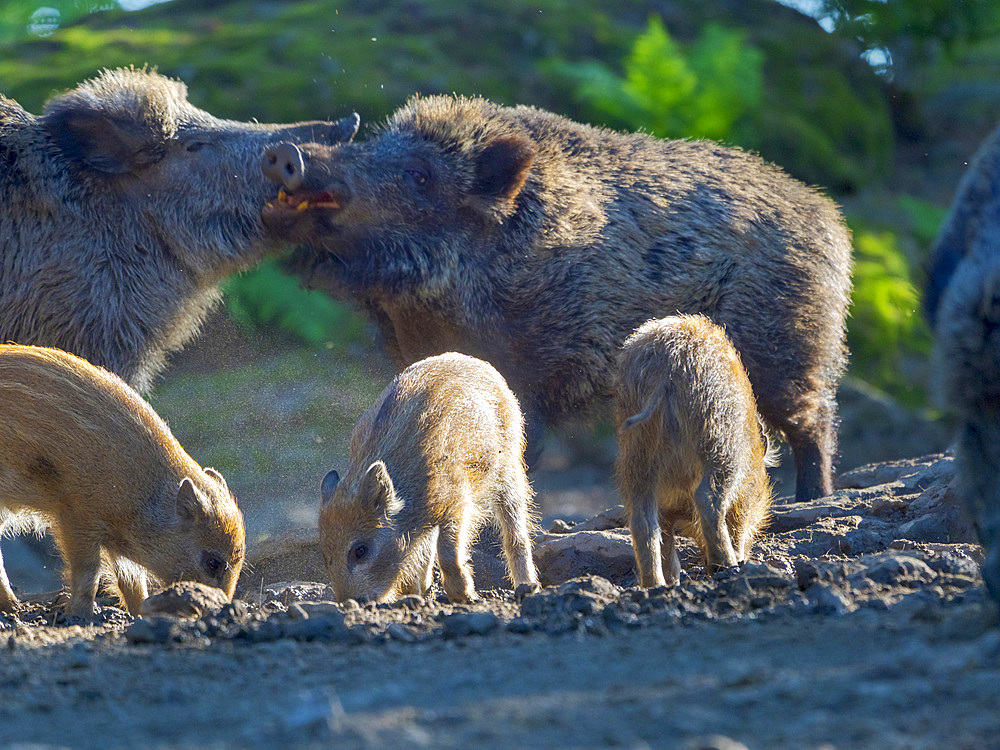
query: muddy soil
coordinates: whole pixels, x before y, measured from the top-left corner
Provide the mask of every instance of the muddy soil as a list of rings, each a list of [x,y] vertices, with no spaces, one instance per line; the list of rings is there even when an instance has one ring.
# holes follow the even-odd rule
[[[260,571],[245,577],[238,601],[225,605],[194,589],[159,596],[149,608],[157,613],[135,622],[105,599],[95,624],[68,622],[45,594],[28,598],[19,618],[0,618],[0,746],[316,747],[592,747],[991,748],[1000,734],[1000,618],[979,577],[980,550],[950,494],[952,462],[946,455],[863,468],[841,477],[835,495],[804,505],[781,504],[746,565],[710,575],[700,567],[693,545],[682,544],[683,581],[676,588],[642,591],[634,587],[634,570],[621,563],[620,508],[582,524],[556,523],[536,541],[545,589],[518,598],[510,590],[481,588],[481,602],[453,606],[437,591],[427,599],[410,597],[391,605],[334,604],[324,582],[266,582]]]

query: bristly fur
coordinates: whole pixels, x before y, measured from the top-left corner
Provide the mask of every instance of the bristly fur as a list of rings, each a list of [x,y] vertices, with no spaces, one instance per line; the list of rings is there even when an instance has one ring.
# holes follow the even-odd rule
[[[674,544],[674,527],[678,525],[698,543],[708,566],[732,566],[747,559],[752,542],[769,518],[773,495],[766,468],[769,451],[749,380],[738,355],[722,329],[701,315],[683,315],[648,321],[625,341],[615,382],[619,448],[615,474],[631,529],[641,587],[678,583],[679,563]]]
[[[278,236],[307,246],[291,262],[308,283],[354,303],[377,322],[388,347],[401,367],[445,351],[460,351],[495,364],[520,399],[529,428],[529,453],[543,427],[610,401],[616,355],[627,335],[647,319],[675,313],[702,313],[726,327],[746,366],[762,415],[791,442],[797,469],[797,498],[806,500],[832,491],[832,469],[836,448],[836,388],[846,363],[844,332],[852,267],[850,236],[834,203],[754,155],[706,141],[665,141],[589,127],[531,107],[503,107],[477,97],[415,97],[393,115],[373,139],[341,147],[301,146],[304,168],[300,189],[307,193],[335,192],[342,206],[337,211],[289,211],[267,224]]]
[[[957,265],[941,297],[937,312],[935,368],[941,399],[958,417],[959,431],[956,446],[957,492],[974,522],[986,553],[982,567],[983,577],[992,596],[1000,602],[1000,220],[983,217],[986,221]]]
[[[202,469],[181,447],[163,421],[145,401],[119,377],[59,349],[0,344],[0,403],[4,404],[0,432],[0,532],[21,531],[42,525],[50,529],[64,562],[72,597],[70,613],[91,617],[100,575],[110,575],[132,614],[138,613],[147,590],[146,568],[158,581],[196,580],[221,588],[231,597],[242,565],[245,539],[243,517],[221,475],[211,469]],[[0,611],[10,611],[18,606],[0,560]]]
[[[352,433],[348,469],[331,491],[324,480],[324,498],[319,517],[320,544],[337,599],[360,598],[390,601],[404,594],[425,594],[436,556],[445,589],[452,601],[467,601],[476,597],[468,551],[483,524],[492,519],[500,531],[513,585],[538,581],[531,558],[532,494],[524,462],[524,424],[516,399],[497,371],[487,363],[461,354],[450,353],[422,360],[406,369],[387,387],[359,421]],[[354,553],[360,546],[369,551],[360,559]]]
[[[340,123],[305,123],[277,126],[219,120],[187,102],[185,84],[151,72],[129,68],[109,70],[48,102],[41,116],[33,116],[10,99],[0,98],[0,341],[56,347],[75,353],[122,376],[132,386],[145,392],[165,365],[167,356],[195,335],[209,310],[221,298],[217,286],[227,275],[249,267],[281,246],[264,235],[259,212],[276,191],[260,172],[259,161],[265,149],[275,142],[342,138],[345,133]]]

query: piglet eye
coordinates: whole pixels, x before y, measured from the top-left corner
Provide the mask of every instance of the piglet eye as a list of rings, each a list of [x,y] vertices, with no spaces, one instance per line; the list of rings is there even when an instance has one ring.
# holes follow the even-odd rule
[[[202,149],[206,144],[203,142],[193,142],[188,144],[186,148],[187,152],[196,152]]]
[[[363,543],[358,543],[353,545],[349,553],[350,559],[357,561],[364,559],[368,553],[368,547]]]
[[[202,554],[201,564],[204,570],[211,575],[215,575],[223,568],[223,562],[218,556],[204,551]]]

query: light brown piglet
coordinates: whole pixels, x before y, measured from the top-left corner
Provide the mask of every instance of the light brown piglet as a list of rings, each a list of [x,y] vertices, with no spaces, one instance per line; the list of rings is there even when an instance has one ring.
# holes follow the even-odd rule
[[[0,344],[0,533],[50,527],[62,556],[71,595],[69,614],[91,617],[102,572],[115,580],[129,612],[137,615],[147,594],[147,571],[162,582],[193,580],[219,587],[231,598],[243,563],[245,535],[243,517],[221,474],[210,468],[202,469],[183,449],[154,410],[119,377],[59,349]],[[0,611],[12,612],[19,606],[0,560]]]
[[[337,599],[395,600],[399,595],[425,594],[430,585],[436,555],[445,590],[451,601],[471,601],[476,595],[469,558],[469,547],[484,522],[491,518],[499,527],[511,582],[516,585],[537,583],[529,536],[531,491],[524,462],[524,423],[517,401],[501,376],[488,362],[452,352],[416,362],[398,375],[360,419],[351,436],[349,467],[343,479],[333,470],[323,478],[319,525],[321,548]]]
[[[646,322],[627,339],[619,361],[616,394],[619,452],[616,464],[616,479],[624,501],[636,555],[640,586],[647,588],[679,582],[680,566],[674,541],[674,528],[680,525],[684,534],[696,540],[709,568],[735,565],[745,560],[754,537],[767,520],[773,493],[765,467],[770,464],[767,435],[763,431],[748,377],[735,350],[722,328],[700,315],[680,315]]]

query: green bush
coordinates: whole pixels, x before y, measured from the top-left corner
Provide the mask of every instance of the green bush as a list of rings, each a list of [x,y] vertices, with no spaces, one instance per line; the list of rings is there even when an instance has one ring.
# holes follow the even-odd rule
[[[620,76],[601,63],[594,61],[572,63],[554,59],[547,64],[548,71],[574,82],[577,99],[593,110],[593,118],[619,128],[644,130],[659,137],[674,138],[691,137],[723,140],[731,137],[738,122],[757,109],[761,103],[763,54],[747,44],[745,33],[712,24],[706,24],[696,42],[684,49],[672,38],[660,17],[652,16],[644,32],[637,37],[624,63],[624,76]]]
[[[921,314],[921,295],[913,284],[910,266],[897,244],[896,236],[890,232],[861,230],[854,233],[854,289],[848,332],[848,342],[852,355],[852,370],[858,376],[880,387],[907,405],[918,406],[926,403],[926,394],[916,370],[921,368],[931,350],[931,334]]]
[[[297,280],[281,272],[273,260],[248,272],[232,277],[224,284],[223,289],[227,311],[237,323],[248,327],[273,325],[308,345],[327,345],[340,350],[352,344],[370,341],[366,322],[362,317],[323,293],[301,289]]]

